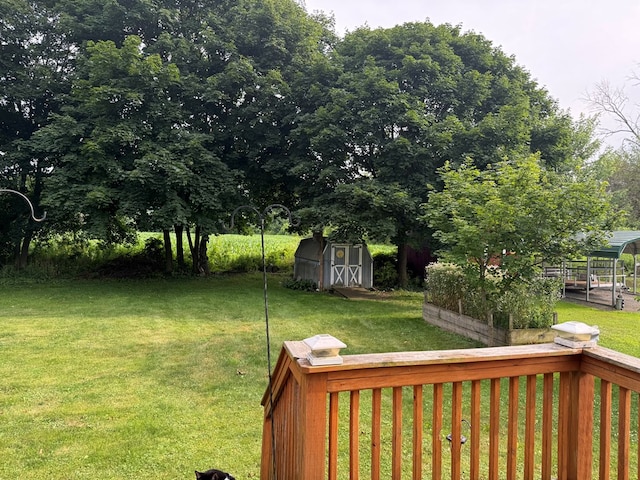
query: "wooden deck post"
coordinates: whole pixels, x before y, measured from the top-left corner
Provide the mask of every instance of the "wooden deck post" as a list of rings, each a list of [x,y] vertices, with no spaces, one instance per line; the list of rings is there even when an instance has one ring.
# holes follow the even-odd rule
[[[592,444],[594,400],[594,376],[580,371],[570,373],[569,395],[568,413],[567,450],[565,458],[567,463],[566,470],[568,480],[592,478]]]
[[[300,446],[296,450],[297,454],[296,463],[298,467],[294,479],[281,479],[285,480],[326,480],[326,455],[327,433],[327,373],[310,374],[302,372],[300,387],[299,421],[296,427],[296,443]]]

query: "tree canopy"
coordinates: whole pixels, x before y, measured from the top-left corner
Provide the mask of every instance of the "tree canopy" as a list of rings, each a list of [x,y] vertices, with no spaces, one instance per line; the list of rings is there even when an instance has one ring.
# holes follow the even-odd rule
[[[2,125],[3,170],[21,180],[21,191],[33,193],[37,204],[44,202],[51,213],[47,227],[50,232],[81,231],[92,237],[112,242],[124,241],[132,231],[143,229],[181,230],[194,226],[204,237],[219,230],[222,218],[238,204],[247,201],[264,202],[280,196],[288,179],[269,174],[270,165],[287,155],[290,144],[288,136],[300,99],[291,85],[303,84],[310,59],[321,57],[332,37],[322,17],[312,18],[292,0],[214,2],[206,5],[183,2],[166,4],[58,1],[24,4],[17,2],[24,10],[7,19],[7,32],[14,32],[17,55],[2,61],[14,64],[16,89],[5,88],[0,104],[14,123]],[[47,109],[35,113],[25,92],[37,85],[27,81],[39,64],[54,73],[65,71],[64,81],[45,91],[53,99]],[[64,41],[61,57],[70,67],[64,70],[52,63],[54,58],[36,49],[29,38],[44,36],[44,32],[51,32],[45,43],[52,53]],[[26,22],[30,14],[41,11],[40,23]],[[9,87],[14,81],[9,68],[6,79]],[[197,234],[192,253],[199,251]],[[24,66],[14,60],[25,57]],[[18,131],[18,122],[27,126]],[[7,184],[16,183],[6,176]]]
[[[410,23],[387,29],[360,28],[338,39],[329,16],[310,15],[295,0],[227,0],[212,2],[144,2],[138,1],[0,0],[1,81],[0,109],[0,184],[30,195],[38,210],[47,209],[50,219],[40,232],[20,218],[11,202],[2,229],[7,252],[26,252],[33,236],[74,231],[109,242],[126,241],[135,230],[163,230],[169,269],[172,261],[169,231],[188,232],[194,268],[200,261],[201,242],[220,229],[221,222],[238,204],[285,204],[301,217],[300,230],[329,230],[342,239],[389,240],[398,246],[399,272],[406,273],[406,246],[432,244],[432,228],[422,219],[422,205],[429,201],[427,185],[442,188],[441,167],[464,165],[468,157],[480,171],[500,158],[517,158],[537,154],[545,168],[558,172],[575,172],[592,150],[592,132],[558,109],[554,100],[530,78],[530,74],[483,36],[449,25]],[[182,264],[182,244],[176,246]]]
[[[568,115],[559,111],[553,99],[530,78],[529,74],[482,36],[450,25],[435,26],[426,22],[407,24],[388,29],[361,28],[345,36],[332,54],[333,76],[324,103],[300,122],[300,129],[309,140],[308,155],[295,167],[310,177],[302,186],[313,194],[301,200],[307,225],[338,225],[340,235],[353,238],[364,237],[390,240],[397,245],[400,272],[405,272],[407,244],[423,245],[431,234],[420,219],[420,205],[427,201],[427,184],[440,184],[438,169],[448,162],[457,166],[469,158],[480,168],[505,155],[539,153],[545,162],[557,168],[573,160],[572,139],[577,129]]]

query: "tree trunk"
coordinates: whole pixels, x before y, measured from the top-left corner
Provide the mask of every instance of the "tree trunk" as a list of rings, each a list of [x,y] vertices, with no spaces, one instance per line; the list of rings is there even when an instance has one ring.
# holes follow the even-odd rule
[[[210,271],[207,252],[208,237],[201,234],[201,226],[196,226],[194,238],[192,236],[190,230],[187,226],[186,231],[192,259],[192,273],[198,275],[209,275]]]
[[[191,234],[190,228],[187,225],[186,231],[189,249],[189,251],[193,259],[194,246],[193,241]]]
[[[33,238],[33,232],[28,230],[25,234],[24,239],[23,237],[22,242],[18,264],[18,269],[22,269],[26,267],[28,262],[28,255],[31,242]]]
[[[209,275],[210,271],[207,252],[208,240],[208,236],[203,235],[200,241],[198,259],[199,264],[198,269],[199,274],[204,275]]]
[[[407,264],[407,244],[403,242],[399,242],[397,246],[397,260],[398,278],[399,286],[402,288],[407,288],[409,281],[408,277]]]
[[[185,267],[184,253],[183,240],[183,235],[184,227],[181,225],[175,225],[174,227],[176,239],[176,256],[178,268],[183,271]]]
[[[27,266],[28,260],[28,254],[30,246],[33,236],[33,232],[27,230],[24,236],[15,246],[14,267],[19,270],[23,269]]]
[[[193,239],[188,229],[187,232],[189,243],[192,260],[192,274],[199,274],[199,265],[200,243],[201,242],[200,235],[200,227],[196,225],[194,237]]]
[[[164,246],[165,254],[165,273],[170,274],[173,270],[173,264],[172,245],[170,233],[170,229],[163,229]]]

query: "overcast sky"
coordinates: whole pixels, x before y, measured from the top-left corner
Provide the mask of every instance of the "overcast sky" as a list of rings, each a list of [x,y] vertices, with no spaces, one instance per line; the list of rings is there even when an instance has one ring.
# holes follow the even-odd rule
[[[574,116],[590,112],[584,98],[587,92],[593,90],[594,85],[606,79],[612,86],[628,86],[626,90],[633,102],[640,102],[640,86],[634,89],[628,81],[628,76],[635,70],[640,70],[640,0],[632,0],[390,0],[304,0],[308,12],[322,10],[335,15],[336,29],[339,34],[365,24],[372,28],[389,27],[407,22],[429,20],[435,24],[449,23],[483,35],[506,54],[515,56],[517,63],[523,67],[558,100],[561,107],[570,110]]]

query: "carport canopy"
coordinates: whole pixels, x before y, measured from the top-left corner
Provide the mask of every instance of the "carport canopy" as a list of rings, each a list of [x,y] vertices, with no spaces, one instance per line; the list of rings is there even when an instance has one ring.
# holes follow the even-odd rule
[[[591,257],[608,258],[619,259],[623,253],[627,254],[636,255],[640,253],[640,231],[612,231],[608,241],[608,245],[597,249],[591,252],[589,256]]]

